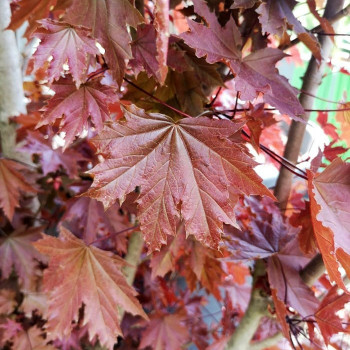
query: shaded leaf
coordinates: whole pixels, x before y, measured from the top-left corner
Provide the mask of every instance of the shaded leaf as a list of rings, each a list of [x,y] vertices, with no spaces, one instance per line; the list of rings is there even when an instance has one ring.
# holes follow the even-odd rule
[[[14,213],[15,208],[19,206],[19,201],[21,193],[36,193],[36,191],[27,181],[24,176],[28,169],[23,165],[15,161],[0,158],[0,206],[3,210],[6,216],[11,220],[12,220]]]
[[[33,132],[28,132],[28,135],[26,139],[27,142],[25,146],[21,147],[21,150],[24,150],[32,154],[37,154],[41,156],[41,164],[44,175],[46,175],[51,172],[55,172],[62,169],[62,168],[66,170],[68,176],[73,177],[78,174],[78,162],[86,159],[79,153],[73,149],[68,149],[63,153],[62,149],[60,148],[53,149],[52,144],[52,140],[46,139],[41,135],[37,133]]]
[[[150,322],[147,327],[142,336],[140,346],[139,344],[139,349],[143,349],[148,346],[152,347],[153,350],[178,350],[188,341],[189,337],[188,329],[185,327],[184,322],[186,318],[186,313],[179,313],[172,314],[161,314],[155,315],[151,318]]]
[[[270,220],[262,221],[251,221],[251,230],[239,231],[233,228],[231,230],[231,235],[230,250],[233,255],[230,259],[239,260],[268,258],[267,263],[267,269],[269,282],[272,289],[276,290],[278,299],[289,305],[295,309],[303,316],[312,315],[317,308],[318,302],[312,291],[303,282],[299,274],[300,270],[306,265],[309,259],[302,254],[298,245],[298,241],[295,236],[298,230],[284,223],[280,215],[273,215]]]
[[[143,21],[142,16],[128,0],[103,0],[99,1],[91,0],[74,0],[71,6],[68,10],[64,18],[67,22],[78,26],[82,26],[91,29],[92,35],[102,46],[106,50],[104,56],[108,65],[112,72],[114,78],[119,85],[121,84],[124,76],[125,66],[125,60],[131,58],[130,36],[127,27],[129,25],[135,28]]]
[[[17,333],[13,340],[13,349],[20,350],[57,350],[53,345],[47,344],[48,340],[44,339],[43,332],[37,326],[33,326],[27,330],[23,330]]]
[[[105,212],[102,204],[96,200],[86,197],[82,197],[77,199],[73,199],[69,204],[67,211],[60,221],[64,222],[68,222],[70,228],[75,228],[74,232],[82,232],[82,238],[86,244],[89,244],[99,237],[119,232],[130,227],[128,224],[126,219],[119,212],[120,208],[116,203]]]
[[[28,228],[23,226],[17,229],[8,236],[0,236],[0,263],[1,275],[3,279],[9,277],[12,271],[12,268],[14,268],[19,278],[20,283],[27,289],[31,288],[35,275],[35,271],[38,261],[46,261],[45,257],[33,248],[32,243],[38,240],[41,236],[43,227],[36,227]]]
[[[16,300],[15,299],[16,294],[15,291],[7,289],[1,289],[0,292],[0,315],[6,314],[5,315],[11,314],[17,304]]]
[[[59,130],[66,133],[65,140],[65,148],[72,143],[75,137],[81,135],[83,131],[88,129],[90,125],[89,118],[90,118],[98,133],[103,127],[103,123],[111,117],[107,105],[117,99],[114,89],[108,86],[101,84],[99,80],[95,79],[89,81],[83,84],[77,89],[71,77],[61,79],[53,84],[51,88],[56,93],[48,102],[47,106],[44,108],[45,112],[41,121],[37,126],[38,127],[49,124],[53,124],[57,119],[61,119]]]
[[[246,9],[250,8],[254,6],[256,2],[256,0],[234,0],[233,5],[232,3],[231,8],[235,9],[236,8],[241,8]]]
[[[305,266],[309,259],[305,258],[299,250],[297,239],[293,239],[275,256],[270,257],[268,260],[268,265],[267,269],[270,286],[277,291],[277,297],[286,304],[298,311],[301,316],[306,317],[314,314],[318,307],[319,303],[313,292],[302,280],[299,274],[300,270]]]
[[[159,79],[159,63],[156,56],[157,55],[156,38],[156,31],[153,25],[149,24],[145,24],[137,27],[137,37],[131,44],[133,59],[131,59],[129,63],[134,70],[136,78],[142,70],[146,70],[148,77],[153,76]]]

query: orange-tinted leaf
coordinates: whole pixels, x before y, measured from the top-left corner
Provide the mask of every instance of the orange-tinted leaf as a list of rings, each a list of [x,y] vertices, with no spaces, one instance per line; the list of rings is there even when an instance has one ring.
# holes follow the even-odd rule
[[[295,227],[301,226],[301,229],[298,235],[299,243],[300,248],[303,253],[308,254],[312,253],[315,254],[317,246],[315,238],[311,219],[310,204],[309,202],[305,202],[305,208],[299,213],[294,213],[290,218],[290,223]]]
[[[99,151],[107,159],[89,172],[94,176],[93,184],[86,194],[103,202],[107,209],[119,198],[122,202],[126,195],[134,190],[135,186],[141,186],[141,192],[137,201],[139,205],[138,215],[143,233],[151,251],[158,250],[166,241],[166,235],[176,235],[176,226],[181,212],[187,235],[192,234],[205,245],[217,248],[223,223],[235,225],[234,212],[233,208],[239,194],[258,194],[274,197],[261,183],[260,179],[253,170],[255,163],[248,155],[242,141],[230,141],[229,137],[237,132],[242,124],[237,124],[227,121],[211,120],[205,117],[199,118],[183,119],[177,122],[162,114],[148,114],[134,106],[128,106],[125,112],[126,121],[108,124],[94,141]]]
[[[10,276],[13,266],[17,274],[21,283],[27,289],[31,287],[33,279],[35,276],[35,269],[38,261],[46,261],[45,257],[38,252],[32,247],[32,243],[39,239],[41,237],[42,227],[31,227],[33,228],[20,227],[8,236],[0,235],[0,266],[2,278],[7,278]]]
[[[314,177],[311,172],[308,172],[309,182],[309,190],[311,209],[311,215],[315,234],[317,242],[329,274],[332,280],[336,282],[340,287],[346,290],[338,269],[339,264],[336,255],[337,249],[342,248],[348,256],[350,253],[350,216],[348,202],[350,195],[350,164],[343,162],[340,158],[336,158],[322,173]]]
[[[335,117],[338,123],[340,123],[340,138],[346,143],[349,148],[350,146],[350,111],[348,110],[346,111],[339,111],[337,112]],[[350,108],[350,104],[349,102],[342,105],[341,106],[341,107],[346,108]]]
[[[12,15],[11,22],[8,29],[17,30],[27,19],[29,23],[29,27],[27,29],[26,34],[30,34],[38,26],[37,21],[48,16],[51,7],[56,4],[57,0],[21,0],[16,3],[15,9]]]
[[[310,11],[320,23],[321,26],[324,32],[328,34],[335,34],[335,32],[331,24],[328,20],[327,18],[320,16],[316,8],[316,4],[317,5],[315,0],[307,0],[307,3],[309,7]],[[331,36],[331,38],[334,42],[334,37]]]
[[[326,344],[329,344],[330,339],[332,335],[344,331],[344,328],[341,320],[336,313],[344,308],[344,304],[350,302],[350,297],[347,293],[338,294],[338,287],[334,286],[329,290],[327,294],[322,301],[315,315],[316,320]]]
[[[63,64],[68,63],[70,71],[78,87],[82,83],[88,66],[87,62],[88,54],[97,55],[99,52],[95,44],[95,40],[90,37],[90,32],[88,29],[74,26],[64,22],[60,22],[47,19],[40,21],[41,26],[33,35],[41,40],[41,41],[34,55],[34,69],[35,71],[44,66],[49,57],[53,57],[50,61],[47,73],[49,82],[59,78],[63,69]]]
[[[35,193],[36,191],[25,179],[24,174],[29,171],[25,166],[17,162],[11,160],[5,159],[0,159],[0,206],[3,210],[6,216],[11,220],[13,216],[15,208],[19,206],[20,193]]]
[[[81,240],[72,235],[67,229],[62,227],[59,238],[47,236],[35,243],[35,247],[42,253],[49,256],[49,267],[44,273],[44,289],[48,295],[49,313],[48,326],[50,332],[59,338],[64,338],[70,336],[73,326],[72,321],[77,321],[79,309],[84,305],[84,323],[88,328],[90,339],[97,335],[102,343],[112,349],[118,335],[121,335],[120,322],[118,311],[118,306],[135,315],[142,315],[145,319],[147,317],[135,296],[136,292],[127,283],[120,269],[125,263],[121,258],[109,252],[103,251],[92,246],[88,246]]]
[[[272,296],[275,307],[276,313],[277,318],[280,324],[281,324],[283,336],[289,339],[289,327],[286,321],[287,312],[285,304],[279,299],[277,295],[277,291],[275,289],[271,289]]]

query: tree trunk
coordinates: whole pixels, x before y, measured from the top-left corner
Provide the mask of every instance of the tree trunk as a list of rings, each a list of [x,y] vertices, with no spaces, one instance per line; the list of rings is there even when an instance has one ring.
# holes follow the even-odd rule
[[[249,305],[239,325],[230,339],[225,350],[249,350],[251,347],[250,341],[254,335],[262,317],[266,311],[268,303],[268,297],[262,298],[259,294],[259,290],[254,289],[254,281],[253,288]],[[302,93],[299,98],[302,105],[305,109],[312,109],[314,100],[315,99],[308,94],[315,95],[322,80],[323,73],[329,56],[333,47],[333,43],[331,39],[326,36],[321,36],[320,41],[323,56],[323,60],[319,66],[314,56],[311,58],[306,72],[304,76],[302,90],[309,94]],[[306,113],[302,116],[306,123],[297,122],[293,121],[289,131],[287,144],[285,148],[284,157],[296,164],[298,159],[306,127],[306,124],[309,119],[309,113]],[[275,190],[275,195],[279,201],[280,208],[286,208],[291,189],[293,175],[288,169],[281,167],[279,176]],[[322,256],[316,256],[306,269],[300,274],[308,285],[312,285],[323,270]],[[324,17],[329,18],[341,11],[343,6],[344,0],[328,0],[325,11]],[[277,342],[280,338],[279,333],[272,339]],[[258,260],[253,274],[256,274],[259,262]]]
[[[22,81],[21,66],[21,62],[14,31],[4,29],[9,25],[11,16],[10,6],[8,0],[1,0],[0,3],[0,134],[2,155],[11,158],[19,158],[15,151],[15,140],[16,136],[15,129],[15,124],[9,122],[9,118],[22,113],[26,113],[26,109]]]
[[[319,39],[323,57],[321,64],[319,65],[314,57],[312,57],[308,65],[308,67],[303,79],[302,90],[309,94],[301,93],[299,100],[302,105],[305,109],[312,109],[315,97],[309,95],[316,95],[324,73],[325,68],[333,46],[332,40],[327,36],[321,36]],[[298,158],[306,127],[310,114],[308,111],[303,115],[304,123],[293,121],[289,130],[288,139],[285,149],[284,157],[296,165]],[[280,208],[286,208],[288,200],[291,190],[293,175],[289,170],[284,167],[281,167],[274,193],[279,202]],[[324,17],[329,19],[343,9],[344,0],[328,0],[325,10]]]

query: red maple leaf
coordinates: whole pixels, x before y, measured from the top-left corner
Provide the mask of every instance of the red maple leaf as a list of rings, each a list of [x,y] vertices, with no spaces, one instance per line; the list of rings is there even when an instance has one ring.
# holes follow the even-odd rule
[[[274,197],[261,183],[261,180],[253,170],[255,163],[248,155],[243,143],[230,141],[229,137],[237,132],[243,124],[226,121],[211,120],[207,118],[199,118],[183,119],[176,122],[163,114],[148,114],[134,106],[128,106],[125,111],[126,121],[108,124],[103,131],[93,141],[106,160],[90,171],[94,178],[93,184],[86,194],[103,202],[105,209],[109,207],[119,198],[122,202],[126,195],[134,190],[136,186],[141,186],[141,192],[138,200],[138,217],[141,223],[141,227],[151,251],[157,250],[165,243],[167,235],[175,235],[180,212],[184,222],[187,235],[192,234],[204,244],[216,248],[219,242],[223,222],[235,225],[233,208],[239,194],[259,194]]]
[[[339,317],[336,313],[343,309],[345,304],[350,302],[350,297],[347,293],[339,294],[338,292],[339,290],[337,286],[333,286],[328,292],[322,301],[315,315],[316,320],[326,344],[329,344],[332,335],[340,332],[344,332],[344,327]]]
[[[318,302],[312,291],[304,284],[299,275],[301,268],[305,266],[309,260],[300,251],[296,234],[298,230],[284,223],[280,215],[272,215],[269,220],[263,221],[252,221],[251,226],[252,230],[242,231],[232,228],[230,248],[233,254],[234,260],[256,259],[267,258],[267,269],[270,286],[276,291],[276,295],[280,300],[296,309],[303,316],[307,316],[314,313],[318,305]]]
[[[149,24],[144,24],[139,26],[137,30],[137,38],[131,43],[133,58],[129,63],[133,68],[135,72],[136,77],[140,72],[145,70],[148,76],[153,76],[159,79],[159,63],[156,57],[157,53],[156,40],[156,31],[153,25]]]
[[[309,184],[309,191],[311,212],[311,216],[317,243],[331,279],[337,283],[340,288],[346,289],[339,271],[338,272],[339,260],[346,262],[343,266],[349,275],[350,271],[347,261],[350,254],[350,218],[348,202],[350,195],[350,163],[343,162],[340,158],[336,158],[323,172],[315,176],[310,171],[308,172]]]
[[[178,312],[174,314],[166,314],[160,313],[153,316],[142,336],[140,346],[139,344],[139,349],[143,349],[150,345],[153,350],[178,350],[189,340],[189,334],[184,322],[186,319],[186,313],[182,312]]]
[[[187,21],[191,31],[180,35],[188,45],[195,49],[198,57],[206,56],[207,62],[212,63],[222,61],[226,63],[232,70],[235,75],[234,81],[236,90],[240,91],[242,100],[253,100],[261,91],[264,95],[264,100],[268,103],[274,106],[282,112],[300,120],[297,116],[303,113],[303,109],[296,96],[297,90],[290,86],[286,78],[280,75],[275,67],[276,62],[285,57],[284,53],[278,49],[266,48],[256,51],[243,58],[240,48],[242,44],[241,35],[232,17],[226,24],[225,27],[221,27],[214,13],[211,13],[206,3],[202,0],[195,0],[194,3],[196,12],[205,19],[208,26],[192,21]]]
[[[70,335],[73,327],[72,320],[78,321],[78,310],[84,305],[84,322],[87,326],[91,340],[97,334],[101,343],[113,348],[117,336],[121,334],[118,305],[134,315],[140,315],[147,319],[147,317],[135,296],[136,292],[127,283],[121,269],[126,263],[119,257],[109,252],[87,245],[81,240],[72,235],[67,229],[61,227],[60,238],[46,236],[34,244],[40,252],[49,256],[49,267],[44,273],[44,288],[49,297],[48,301],[49,307],[49,317],[48,324],[50,331],[59,338],[64,338]]]
[[[47,73],[49,82],[59,78],[63,69],[63,64],[68,63],[70,71],[78,87],[85,77],[88,66],[87,62],[89,54],[94,55],[98,54],[99,52],[95,44],[95,40],[90,37],[90,30],[82,27],[77,27],[67,23],[47,19],[40,21],[41,27],[36,30],[33,35],[41,40],[40,44],[33,56],[34,62],[34,72],[44,66],[49,57],[52,57],[49,63],[49,67]]]
[[[130,36],[127,27],[129,25],[136,28],[139,23],[143,22],[143,18],[133,5],[127,0],[121,0],[117,1],[109,0],[103,0],[96,2],[93,0],[74,0],[71,6],[68,10],[64,18],[67,22],[79,26],[83,26],[90,29],[94,38],[97,39],[105,50],[104,56],[108,65],[112,72],[114,78],[119,85],[122,83],[126,66],[124,61],[131,58]]]
[[[116,94],[114,89],[108,86],[102,85],[98,79],[91,80],[81,85],[78,89],[73,82],[71,76],[61,79],[53,84],[51,88],[56,93],[48,102],[44,109],[43,119],[37,126],[37,128],[48,124],[53,124],[57,119],[61,119],[59,130],[66,133],[65,140],[65,148],[72,143],[75,137],[80,135],[84,130],[89,128],[89,118],[91,117],[92,122],[98,133],[102,128],[104,122],[110,118],[110,114],[108,108],[108,103],[112,103],[116,98]]]
[[[169,16],[169,12],[170,0],[155,0],[155,12],[154,26],[156,30],[156,45],[158,54],[157,59],[159,63],[159,75],[158,73],[160,83],[163,85],[167,76],[168,69],[167,62],[168,53],[169,33],[169,23],[170,25]]]

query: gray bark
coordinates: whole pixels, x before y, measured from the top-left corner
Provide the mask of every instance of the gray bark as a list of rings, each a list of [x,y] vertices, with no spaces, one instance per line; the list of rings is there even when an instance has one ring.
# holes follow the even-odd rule
[[[0,3],[0,130],[1,146],[3,155],[13,159],[18,156],[15,151],[15,125],[9,122],[9,118],[22,113],[26,113],[26,109],[22,82],[21,65],[21,61],[19,51],[17,45],[15,34],[12,30],[5,30],[10,22],[11,14],[9,0],[1,0]]]
[[[323,60],[320,65],[318,63],[314,57],[312,57],[308,65],[308,67],[303,79],[302,90],[312,95],[316,95],[329,57],[333,47],[333,42],[328,36],[321,36],[319,39],[323,56]],[[304,113],[303,118],[306,123],[304,123],[293,121],[289,130],[288,139],[283,156],[296,165],[300,151],[300,150],[304,136],[307,121],[309,120],[310,113],[306,112]],[[280,173],[277,182],[274,193],[279,202],[280,208],[286,208],[286,207],[291,190],[293,175],[288,169],[281,167]],[[330,18],[343,9],[344,0],[328,0],[325,10],[324,17]],[[315,98],[302,92],[299,99],[302,106],[306,109],[312,109]]]

